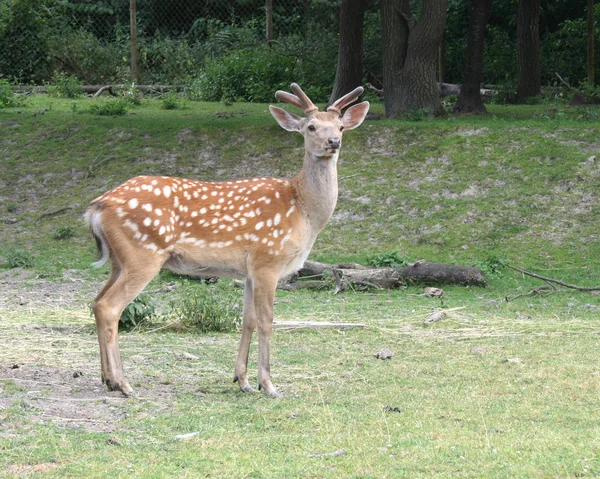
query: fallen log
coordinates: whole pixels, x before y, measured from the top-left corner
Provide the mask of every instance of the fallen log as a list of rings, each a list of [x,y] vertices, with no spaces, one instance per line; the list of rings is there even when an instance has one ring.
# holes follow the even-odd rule
[[[425,262],[417,262],[412,265],[401,268],[401,275],[407,282],[418,283],[453,284],[471,286],[485,286],[487,282],[485,275],[482,270],[478,268],[455,265],[431,263]]]
[[[298,272],[280,282],[279,288],[284,290],[311,289],[323,289],[332,285],[331,277],[328,281],[326,272],[330,272],[335,282],[335,293],[349,289],[362,289],[366,288],[389,289],[401,287],[409,283],[440,284],[454,284],[468,286],[484,286],[488,283],[483,271],[478,268],[455,265],[432,263],[420,261],[408,266],[396,268],[375,268],[352,263],[328,264],[308,260]]]

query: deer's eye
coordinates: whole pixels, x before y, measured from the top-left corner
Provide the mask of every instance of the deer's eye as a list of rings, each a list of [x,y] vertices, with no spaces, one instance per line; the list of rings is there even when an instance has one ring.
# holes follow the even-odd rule
[[[308,128],[309,131],[312,132],[316,131],[316,129],[314,125],[309,125]]]
[[[344,130],[344,126],[343,125],[339,127],[339,130],[342,131]]]

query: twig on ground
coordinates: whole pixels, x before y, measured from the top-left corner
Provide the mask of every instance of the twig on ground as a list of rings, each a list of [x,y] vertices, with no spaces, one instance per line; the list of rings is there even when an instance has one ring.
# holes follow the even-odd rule
[[[505,263],[505,266],[523,274],[529,276],[542,280],[548,283],[552,283],[557,284],[564,287],[581,291],[600,291],[600,287],[585,287],[571,284],[558,280],[542,276],[525,269],[513,266]]]
[[[63,212],[73,209],[72,205],[67,207],[63,207],[43,214],[37,219],[38,222],[44,218],[50,216],[54,216]]]
[[[331,457],[342,456],[346,454],[346,452],[343,448],[339,450],[334,452],[328,453],[315,454],[311,454],[307,457],[312,458],[316,458]]]

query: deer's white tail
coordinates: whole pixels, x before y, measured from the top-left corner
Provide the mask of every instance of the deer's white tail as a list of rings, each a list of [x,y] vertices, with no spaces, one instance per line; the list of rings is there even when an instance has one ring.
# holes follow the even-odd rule
[[[89,228],[89,229],[95,240],[99,251],[99,257],[97,261],[91,264],[93,267],[98,268],[107,262],[110,256],[110,249],[108,243],[105,238],[102,228],[102,221],[101,223],[102,211],[93,206],[91,206],[86,212],[84,218]]]

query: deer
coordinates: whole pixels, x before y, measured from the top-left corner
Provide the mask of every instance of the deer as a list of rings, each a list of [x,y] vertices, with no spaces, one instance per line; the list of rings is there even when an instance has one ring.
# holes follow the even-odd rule
[[[301,268],[309,254],[318,234],[330,220],[338,198],[337,165],[344,131],[356,128],[362,124],[370,107],[367,101],[345,108],[358,100],[364,89],[360,86],[337,100],[324,111],[319,110],[297,84],[293,82],[290,93],[278,90],[275,98],[304,110],[303,117],[270,104],[270,113],[284,130],[300,133],[304,138],[304,157],[302,170],[293,178],[248,178],[217,182],[162,176],[138,176],[123,183],[92,201],[86,210],[85,219],[99,251],[98,267],[109,261],[112,267],[110,277],[92,303],[100,351],[102,381],[109,389],[130,397],[134,391],[125,377],[118,341],[118,323],[124,308],[139,295],[150,281],[163,269],[190,276],[213,276],[245,279],[241,334],[233,380],[243,392],[255,392],[248,379],[247,365],[253,332],[258,328],[258,389],[271,396],[280,396],[270,378],[270,338],[273,326],[274,300],[278,281]]]

